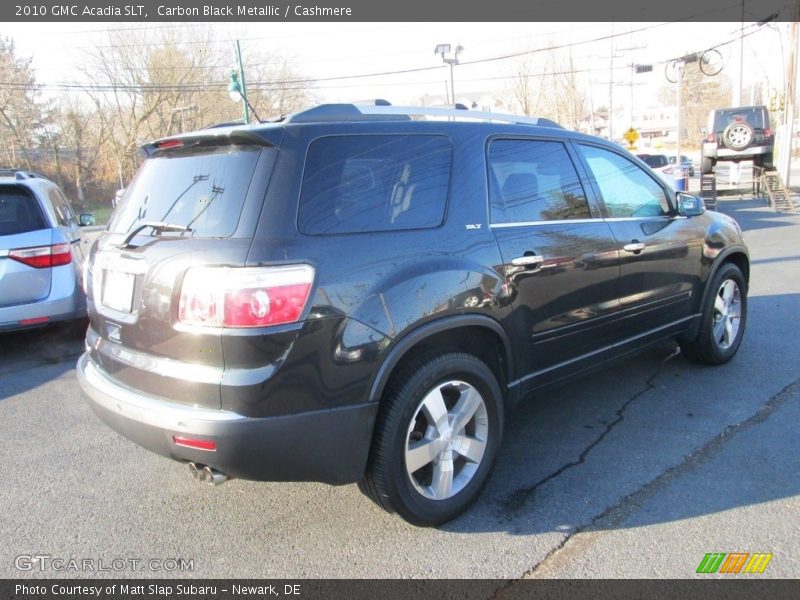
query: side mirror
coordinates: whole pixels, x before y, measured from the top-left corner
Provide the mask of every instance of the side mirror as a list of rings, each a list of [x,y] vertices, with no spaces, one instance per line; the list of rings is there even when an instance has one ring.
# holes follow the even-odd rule
[[[82,213],[79,217],[79,226],[90,226],[95,224],[95,218],[92,214],[86,213]]]
[[[680,216],[691,217],[702,215],[705,211],[705,206],[703,200],[699,197],[681,192],[676,193],[677,209]]]

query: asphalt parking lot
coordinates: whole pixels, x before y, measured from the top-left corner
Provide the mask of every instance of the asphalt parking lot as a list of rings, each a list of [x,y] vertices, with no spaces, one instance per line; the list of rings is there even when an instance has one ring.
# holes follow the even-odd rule
[[[493,475],[478,505],[456,521],[437,529],[419,529],[377,509],[353,486],[333,487],[317,484],[258,483],[234,480],[214,489],[192,481],[185,467],[132,445],[98,421],[82,400],[73,368],[82,348],[82,340],[62,329],[0,336],[0,414],[5,440],[3,484],[0,488],[0,577],[84,576],[325,578],[334,577],[467,577],[515,580],[526,577],[693,577],[706,552],[761,552],[774,554],[762,577],[800,577],[800,435],[800,354],[798,318],[800,311],[800,215],[775,214],[759,200],[722,199],[719,209],[739,219],[751,250],[752,268],[748,328],[738,356],[728,365],[708,369],[687,363],[668,343],[634,359],[545,394],[521,406],[508,421],[506,439]],[[52,570],[54,559],[95,560],[88,570]],[[175,570],[176,560],[191,561],[191,570]],[[47,555],[39,563],[29,557]]]

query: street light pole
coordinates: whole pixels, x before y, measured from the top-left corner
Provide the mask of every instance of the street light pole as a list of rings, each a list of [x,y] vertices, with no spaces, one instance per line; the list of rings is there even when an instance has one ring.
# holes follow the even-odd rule
[[[243,115],[244,123],[246,124],[250,122],[249,107],[248,107],[245,75],[241,53],[240,44],[238,38],[235,43],[236,56],[239,72],[239,78],[240,92],[242,97],[243,109]]]
[[[454,63],[449,61],[450,77],[450,95],[452,99],[452,104],[455,105],[454,80]]]
[[[454,88],[454,66],[459,64],[459,54],[465,50],[461,45],[457,45],[454,52],[453,57],[446,57],[445,55],[450,53],[451,49],[451,44],[438,44],[435,49],[435,54],[440,54],[444,63],[448,64],[450,68],[450,93],[452,104],[456,104]]]

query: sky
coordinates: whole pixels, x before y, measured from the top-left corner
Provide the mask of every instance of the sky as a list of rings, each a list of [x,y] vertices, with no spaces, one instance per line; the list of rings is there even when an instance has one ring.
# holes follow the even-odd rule
[[[595,106],[609,105],[610,93],[617,108],[630,103],[632,80],[635,105],[656,104],[659,90],[668,83],[664,76],[665,61],[717,46],[724,60],[724,72],[736,83],[741,68],[745,86],[756,83],[782,89],[789,55],[787,23],[764,25],[728,23],[256,23],[220,23],[192,25],[212,29],[216,42],[207,50],[229,54],[233,65],[232,39],[241,40],[244,63],[262,53],[288,57],[296,70],[306,77],[327,78],[426,68],[417,72],[317,82],[315,94],[322,101],[343,101],[381,97],[395,104],[417,104],[424,94],[444,95],[450,72],[433,49],[441,42],[465,47],[454,70],[456,97],[509,87],[522,59],[541,60],[542,53],[531,52],[554,44],[571,45],[574,64]],[[78,69],[85,60],[85,49],[107,43],[108,29],[175,28],[175,23],[77,23],[20,23],[4,34],[13,38],[19,55],[31,57],[38,83],[86,82],[87,78]],[[633,63],[655,65],[652,73],[633,76],[628,66]],[[522,57],[494,60],[498,57],[529,52]],[[743,62],[738,61],[740,45],[743,50]],[[740,43],[742,28],[747,35]]]

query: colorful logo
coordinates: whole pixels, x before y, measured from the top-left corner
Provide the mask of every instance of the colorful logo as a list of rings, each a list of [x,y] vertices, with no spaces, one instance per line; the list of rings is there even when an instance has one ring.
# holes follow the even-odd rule
[[[740,573],[753,574],[759,574],[764,572],[767,566],[773,557],[773,553],[753,553],[736,552],[732,553],[706,553],[696,570],[697,573],[710,574],[716,573],[727,574],[736,574]]]

